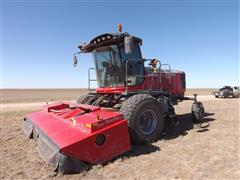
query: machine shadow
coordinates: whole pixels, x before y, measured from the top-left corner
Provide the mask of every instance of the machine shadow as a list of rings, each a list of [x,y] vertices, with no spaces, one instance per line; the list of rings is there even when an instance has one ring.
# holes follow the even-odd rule
[[[147,143],[143,145],[133,145],[131,146],[131,150],[128,151],[113,159],[107,162],[102,164],[103,166],[107,166],[109,163],[113,163],[117,161],[124,161],[126,159],[130,159],[128,158],[140,156],[145,154],[149,154],[154,152],[162,150],[160,149],[161,148],[150,143]]]
[[[130,151],[125,154],[125,156],[130,157],[135,157],[141,155],[148,154],[158,151],[162,150],[160,148],[160,147],[154,145],[149,143],[148,143],[144,145],[132,145],[132,147]]]
[[[194,126],[198,126],[198,124],[195,125],[192,120],[192,113],[187,113],[189,114],[177,115],[177,119],[179,120],[179,125],[175,126],[171,124],[167,124],[163,133],[160,139],[159,140],[163,139],[166,140],[174,139],[180,136],[184,136],[188,134],[187,131],[188,131],[194,128]],[[139,156],[153,153],[158,151],[162,151],[160,147],[150,143],[146,143],[148,144],[140,145],[132,145],[131,150],[113,159],[102,164],[101,166],[108,166],[108,165],[117,161],[123,161],[126,159]],[[204,117],[202,123],[202,124],[206,123],[208,124],[206,127],[202,127],[197,130],[197,132],[204,132],[210,130],[208,129],[209,125],[208,123],[215,120],[215,119],[210,117],[215,114],[213,113],[204,113]],[[89,164],[85,170],[90,171],[93,167],[93,166]]]
[[[207,113],[206,111],[201,124],[204,126],[198,127],[198,124],[194,124],[192,118],[192,114],[190,113],[185,114],[181,115],[177,115],[177,118],[180,124],[176,126],[172,124],[167,124],[163,133],[159,140],[163,139],[164,140],[168,140],[177,138],[180,136],[184,136],[188,134],[187,131],[188,131],[195,128],[193,127],[196,126],[197,130],[197,132],[203,132],[208,131],[209,123],[210,122],[215,120],[215,119],[210,117],[214,115],[214,113]],[[132,145],[132,146],[131,150],[123,154],[111,161],[112,162],[116,161],[117,160],[123,160],[132,157],[141,156],[139,155],[149,154],[161,150],[161,148],[150,143],[148,143],[144,145]],[[207,123],[206,124],[206,125],[203,124]]]
[[[168,140],[178,138],[179,136],[183,136],[187,135],[189,130],[194,129],[194,125],[197,129],[197,132],[204,132],[209,131],[208,127],[210,126],[209,122],[216,120],[210,116],[213,116],[214,114],[215,113],[211,113],[205,112],[201,124],[194,123],[192,119],[192,114],[190,113],[179,115],[177,115],[177,120],[178,118],[179,124],[176,126],[171,124],[167,124],[163,133],[161,139]]]
[[[209,123],[210,122],[215,120],[215,119],[210,117],[214,115],[214,113],[209,113],[205,112],[204,115],[201,125],[199,128],[199,124],[194,124],[192,118],[192,114],[190,113],[185,114],[181,115],[177,115],[177,118],[179,122],[180,123],[176,126],[172,124],[167,124],[163,133],[160,139],[167,140],[178,138],[180,136],[184,136],[188,134],[187,131],[194,129],[195,126],[197,130],[197,132],[203,132],[208,131]],[[117,160],[123,160],[132,157],[141,156],[139,155],[149,154],[161,150],[161,148],[152,144],[148,143],[144,145],[132,145],[132,146],[131,150],[123,154],[116,158],[112,161],[110,162],[113,162]]]

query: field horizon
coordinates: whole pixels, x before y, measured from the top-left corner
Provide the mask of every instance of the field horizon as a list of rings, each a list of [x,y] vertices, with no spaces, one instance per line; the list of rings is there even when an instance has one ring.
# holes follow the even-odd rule
[[[39,102],[43,102],[47,101],[49,102],[53,101],[66,100],[75,100],[85,93],[89,93],[87,88],[35,88],[31,89],[25,88],[23,89],[19,88],[15,88],[13,89],[0,89],[1,93],[1,103],[10,103]],[[213,91],[217,89],[214,88],[187,88],[186,91],[185,95],[188,96],[195,94],[202,95],[211,95],[212,90]]]

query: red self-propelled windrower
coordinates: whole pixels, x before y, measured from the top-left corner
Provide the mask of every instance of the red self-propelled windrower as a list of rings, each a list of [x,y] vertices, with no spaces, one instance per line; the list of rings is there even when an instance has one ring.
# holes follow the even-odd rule
[[[93,53],[94,57],[96,73],[96,80],[90,77],[92,68],[89,69],[88,79],[89,93],[81,96],[76,103],[59,103],[47,105],[40,111],[28,114],[24,120],[24,131],[29,138],[35,138],[38,143],[38,149],[41,156],[57,171],[61,173],[78,172],[85,168],[86,164],[94,164],[106,162],[128,151],[131,147],[130,143],[139,144],[149,143],[158,140],[164,128],[165,123],[177,125],[178,121],[174,108],[175,105],[184,100],[194,100],[192,107],[192,115],[195,122],[201,122],[202,116],[204,109],[202,103],[197,101],[196,95],[192,98],[183,96],[186,88],[185,75],[184,71],[172,70],[170,64],[163,64],[159,59],[147,59],[142,57],[140,46],[143,40],[126,32],[122,34],[122,26],[119,26],[119,33],[106,33],[93,38],[89,43],[85,43],[79,47],[80,51],[74,54],[74,65],[78,64],[76,54],[87,53]],[[98,81],[98,87],[95,91],[91,91],[91,81]]]

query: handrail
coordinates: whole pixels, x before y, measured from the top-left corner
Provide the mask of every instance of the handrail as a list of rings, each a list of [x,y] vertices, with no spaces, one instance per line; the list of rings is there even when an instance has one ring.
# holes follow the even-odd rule
[[[90,88],[91,84],[91,81],[98,81],[95,79],[91,79],[91,70],[95,70],[95,68],[89,68],[88,71],[88,89],[91,94],[91,86]]]
[[[140,62],[152,61],[152,59],[146,59],[142,58],[144,59],[127,59],[125,62],[125,85],[126,83],[125,93],[123,94],[128,95],[128,88],[129,90],[128,83],[128,68],[129,62],[134,61],[142,61]],[[161,90],[162,77],[162,67],[164,66],[168,66],[168,70],[170,74],[171,72],[171,66],[168,64],[162,64],[161,61],[156,59],[159,64],[159,68],[158,66],[159,72],[159,76],[160,80],[158,82],[160,83],[158,87],[159,87],[161,91],[162,89]],[[89,68],[88,71],[88,89],[91,93],[91,81],[97,81],[97,79],[91,79],[91,70],[95,70],[95,68]],[[171,83],[171,77],[169,74],[169,87]],[[137,77],[143,77],[143,78],[147,76],[144,75],[142,76],[134,76]],[[153,72],[152,74],[152,79],[153,77]],[[151,90],[152,92],[152,88],[150,88]],[[149,73],[148,77],[150,75]]]
[[[171,87],[171,73],[170,75],[171,71],[171,65],[169,64],[161,64],[161,68],[163,66],[168,66],[169,75],[168,80],[169,78],[169,91]],[[171,92],[170,90],[169,92]]]

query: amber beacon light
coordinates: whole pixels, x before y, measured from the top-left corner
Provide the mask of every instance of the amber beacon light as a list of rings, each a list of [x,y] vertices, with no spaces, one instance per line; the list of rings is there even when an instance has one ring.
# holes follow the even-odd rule
[[[121,32],[122,32],[122,24],[118,24],[118,31]]]

